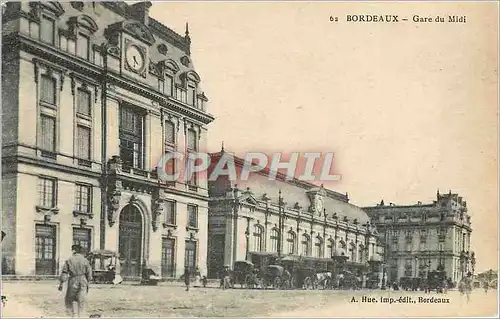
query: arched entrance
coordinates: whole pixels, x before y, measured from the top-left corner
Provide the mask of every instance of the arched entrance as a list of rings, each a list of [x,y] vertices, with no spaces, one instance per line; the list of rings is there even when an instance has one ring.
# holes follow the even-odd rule
[[[138,208],[129,204],[122,209],[119,219],[119,250],[120,258],[122,262],[121,267],[121,275],[125,277],[135,277],[140,276],[142,249],[142,215]]]

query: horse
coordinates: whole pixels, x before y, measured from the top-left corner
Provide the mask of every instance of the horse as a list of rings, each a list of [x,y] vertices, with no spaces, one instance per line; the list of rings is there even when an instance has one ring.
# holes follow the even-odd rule
[[[320,284],[323,288],[324,289],[330,288],[331,289],[333,285],[332,276],[332,272],[324,272],[320,273],[316,273],[316,286],[320,286]]]

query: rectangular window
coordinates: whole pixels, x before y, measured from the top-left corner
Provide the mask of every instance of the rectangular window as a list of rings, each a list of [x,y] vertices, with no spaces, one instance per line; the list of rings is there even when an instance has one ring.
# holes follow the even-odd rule
[[[41,115],[41,143],[40,148],[45,151],[55,152],[56,136],[55,131],[56,133],[56,122],[54,117],[49,116],[45,115]]]
[[[77,113],[83,115],[90,116],[91,114],[91,95],[89,91],[79,88],[77,92]]]
[[[194,271],[196,267],[196,242],[187,240],[185,243],[185,267],[188,267],[189,271],[194,272]]]
[[[55,21],[44,15],[42,15],[40,23],[40,37],[42,41],[52,45],[54,45]]]
[[[175,96],[177,100],[181,100],[182,90],[181,88],[177,87],[175,89]]]
[[[35,273],[38,275],[56,275],[56,230],[55,226],[49,225],[35,225]]]
[[[143,134],[144,116],[140,113],[130,107],[122,107],[120,114],[120,156],[125,167],[129,167],[142,169],[144,164],[143,161]]]
[[[74,40],[68,39],[67,42],[67,49],[70,54],[76,54],[76,42]]]
[[[187,93],[185,89],[178,87],[176,89],[176,99],[184,103],[187,103]]]
[[[188,205],[188,227],[194,228],[198,228],[198,207],[194,205]]]
[[[192,151],[196,151],[197,149],[196,137],[196,133],[193,129],[189,129],[187,132],[187,146],[188,150]]]
[[[167,162],[165,164],[165,171],[168,175],[172,176],[175,175],[176,171],[175,169],[176,165],[176,159],[174,158],[169,158]],[[165,153],[166,154],[173,152],[173,150],[171,147],[167,147],[167,149]],[[173,181],[168,181],[168,183],[176,183]]]
[[[168,225],[176,225],[176,202],[174,201],[166,201],[165,206],[166,210],[165,215],[165,223]]]
[[[190,86],[189,85],[187,95],[188,93],[187,99],[187,103],[194,106],[196,101],[196,88],[192,86]]]
[[[165,93],[165,89],[164,80],[162,79],[158,79],[158,91],[163,94]]]
[[[165,77],[164,88],[164,93],[169,96],[173,95],[172,94],[172,91],[173,81],[172,77],[168,76]]]
[[[90,150],[91,140],[91,132],[90,128],[84,126],[78,125],[77,128],[77,157],[80,159],[90,160],[91,154]]]
[[[87,185],[78,184],[76,185],[75,204],[75,211],[82,213],[89,214],[93,213],[92,212],[92,187]]]
[[[204,107],[204,102],[201,98],[197,98],[197,108],[204,111],[205,110]]]
[[[39,177],[38,182],[39,205],[46,208],[52,208],[57,205],[56,188],[56,180],[51,178]]]
[[[83,249],[83,253],[87,253],[91,251],[91,229],[79,228],[74,227],[73,230],[73,245],[80,245]]]
[[[172,145],[175,144],[176,137],[175,134],[175,124],[170,121],[166,121],[165,124],[165,143],[168,144]]]
[[[40,86],[40,100],[43,102],[50,104],[54,106],[56,105],[56,80],[53,78],[46,75],[41,75],[40,80],[41,81]]]
[[[89,46],[90,40],[87,36],[80,33],[77,38],[77,56],[87,60],[89,59]]]
[[[162,272],[162,277],[175,277],[175,240],[168,238],[162,238],[162,258],[161,262]]]

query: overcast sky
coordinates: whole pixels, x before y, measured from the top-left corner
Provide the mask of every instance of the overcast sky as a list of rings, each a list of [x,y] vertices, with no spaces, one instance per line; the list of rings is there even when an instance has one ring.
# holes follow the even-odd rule
[[[203,89],[210,100],[208,107],[216,119],[209,127],[209,151],[219,151],[222,140],[227,150],[239,153],[247,151],[333,151],[336,155],[334,170],[342,175],[342,180],[324,186],[349,194],[352,203],[362,206],[376,204],[383,198],[386,203],[411,204],[435,200],[436,190],[457,192],[467,200],[473,227],[472,244],[477,256],[477,271],[497,267],[498,231],[497,144],[497,69],[498,43],[496,7],[493,3],[376,4],[306,3],[196,3],[154,3],[150,14],[156,19],[184,35],[185,21],[189,21],[194,66],[201,76]],[[346,14],[393,14],[411,21],[399,23],[346,23]],[[411,23],[413,14],[428,17],[455,15],[467,15],[467,24]],[[339,22],[330,22],[330,15],[339,17]]]

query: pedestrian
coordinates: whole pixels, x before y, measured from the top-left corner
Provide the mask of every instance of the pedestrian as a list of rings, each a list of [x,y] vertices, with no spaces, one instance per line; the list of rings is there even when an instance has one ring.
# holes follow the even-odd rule
[[[231,287],[230,266],[225,266],[222,272],[223,284],[223,290],[227,289]]]
[[[442,284],[443,286],[443,290],[444,294],[447,294],[448,290],[448,281],[445,279]]]
[[[190,283],[190,271],[188,267],[186,266],[185,265],[184,272],[184,280],[186,287],[186,291],[189,291]]]
[[[65,304],[68,314],[72,317],[78,317],[82,316],[85,310],[85,301],[89,288],[89,284],[92,280],[92,270],[89,261],[82,255],[82,247],[79,245],[72,245],[72,256],[64,263],[61,274],[58,290],[62,291],[64,282],[67,282],[67,288],[65,298]],[[74,303],[77,302],[77,310],[75,311]]]
[[[469,272],[468,272],[466,277],[462,278],[460,282],[459,283],[458,288],[462,296],[464,295],[466,296],[467,304],[470,300],[470,295],[472,288],[472,274]]]
[[[195,281],[193,286],[196,287],[201,287],[201,273],[198,266],[197,268],[196,266],[195,275]]]

